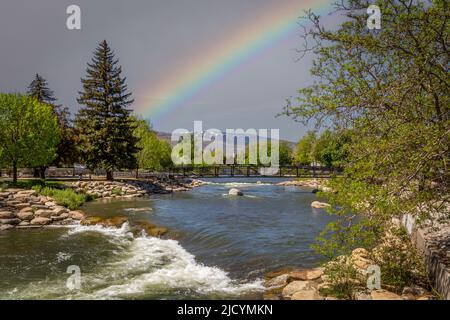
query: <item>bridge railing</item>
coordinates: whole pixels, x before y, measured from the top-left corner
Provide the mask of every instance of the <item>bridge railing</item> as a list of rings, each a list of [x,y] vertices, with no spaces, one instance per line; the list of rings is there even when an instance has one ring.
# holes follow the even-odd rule
[[[273,173],[268,173],[271,167],[265,166],[237,165],[219,165],[215,166],[181,166],[171,167],[168,171],[170,176],[188,176],[209,177],[232,176],[244,176],[248,177],[253,176],[279,176],[284,177],[288,176],[297,177],[328,177],[342,172],[342,169],[338,167],[318,166],[281,166]]]
[[[155,177],[161,178],[166,177],[180,176],[187,177],[247,177],[300,177],[313,178],[328,177],[342,173],[342,168],[337,167],[317,166],[280,166],[275,174],[268,174],[270,167],[264,166],[240,165],[214,165],[212,166],[175,166],[170,168],[163,172],[158,172],[150,170],[122,170],[114,171],[113,176],[118,179],[127,179],[132,178],[147,179]],[[47,178],[62,178],[85,179],[91,179],[100,178],[106,176],[106,171],[103,169],[88,170],[88,169],[79,170],[71,167],[65,168],[48,167],[45,173]],[[33,169],[25,168],[21,168],[18,172],[19,178],[33,178]],[[11,170],[4,169],[0,171],[0,177],[11,176]]]

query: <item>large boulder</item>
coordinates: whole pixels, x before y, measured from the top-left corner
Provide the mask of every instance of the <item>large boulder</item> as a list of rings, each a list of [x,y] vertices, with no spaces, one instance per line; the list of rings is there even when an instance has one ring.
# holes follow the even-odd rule
[[[16,209],[20,210],[24,208],[26,208],[30,206],[30,204],[26,202],[22,202],[24,203],[17,204],[16,207],[15,205]]]
[[[291,300],[320,300],[321,298],[317,290],[313,289],[309,289],[311,290],[304,290],[296,292],[291,296]]]
[[[0,192],[0,198],[8,198],[11,194],[10,192]]]
[[[106,227],[115,227],[120,228],[124,223],[128,221],[127,217],[119,217],[121,216],[110,218],[106,218],[94,216],[91,216],[81,221],[82,226],[83,225],[100,225]]]
[[[263,299],[266,300],[281,300],[282,298],[281,292],[282,292],[283,287],[274,287],[267,290],[263,293]]]
[[[319,268],[314,268],[316,269],[292,271],[288,274],[287,283],[298,280],[304,280],[302,281],[309,280],[315,280],[319,278],[323,275],[323,269]]]
[[[30,221],[31,220],[34,218],[34,215],[32,211],[21,211],[17,213],[17,217],[22,220],[26,221]]]
[[[20,219],[16,218],[11,218],[9,219],[0,219],[0,224],[4,224],[15,225],[19,224],[21,221]]]
[[[413,285],[409,287],[404,287],[403,292],[402,290],[402,295],[422,296],[429,294],[425,289],[421,287],[416,285]]]
[[[371,294],[365,291],[359,291],[354,293],[354,299],[357,300],[372,300],[372,298]]]
[[[228,193],[229,195],[234,196],[243,196],[243,192],[240,190],[236,188],[231,188]]]
[[[53,215],[59,216],[60,215],[67,212],[68,210],[66,208],[58,206],[59,207],[54,208],[53,211]]]
[[[31,220],[30,224],[35,225],[46,225],[50,223],[51,223],[52,220],[48,218],[44,217],[38,217]]]
[[[264,275],[264,278],[267,280],[271,279],[284,274],[287,274],[293,271],[294,269],[291,267],[287,267],[285,268],[276,270],[268,272]]]
[[[288,278],[288,274],[283,274],[270,279],[265,281],[264,284],[265,287],[271,287],[269,288],[276,287],[284,287],[288,282],[287,283]]]
[[[51,217],[52,221],[59,221],[69,218],[69,214],[67,213],[61,213],[63,214],[52,216]]]
[[[327,203],[317,201],[314,201],[311,203],[311,207],[314,208],[324,208],[331,207],[331,205]]]
[[[52,210],[48,210],[40,209],[36,211],[35,212],[35,216],[38,217],[43,217],[48,218],[53,215],[53,211]]]
[[[75,220],[81,220],[85,219],[86,216],[84,212],[80,210],[76,210],[74,211],[70,211],[69,214],[70,217]]]
[[[386,290],[374,290],[372,291],[371,292],[371,296],[372,300],[402,300],[402,297],[394,293],[390,292]]]
[[[11,229],[15,228],[14,227],[13,225],[7,224],[0,224],[0,231],[5,231]]]
[[[308,281],[294,281],[290,283],[282,290],[282,297],[286,299],[290,299],[293,294],[300,291],[308,290],[313,289],[313,288],[312,284]]]
[[[8,219],[13,218],[16,216],[10,211],[0,211],[0,219]]]
[[[168,229],[163,227],[159,227],[147,221],[138,221],[134,223],[138,226],[138,228],[139,232],[144,231],[147,235],[155,237],[158,237],[168,232]]]
[[[34,190],[25,190],[17,192],[15,196],[18,197],[27,197],[36,196],[37,194],[38,193]]]
[[[45,205],[41,204],[36,204],[32,205],[32,208],[35,210],[46,210],[50,209]]]
[[[146,230],[147,234],[154,237],[158,237],[163,235],[167,233],[168,231],[168,229],[164,227],[157,227]]]

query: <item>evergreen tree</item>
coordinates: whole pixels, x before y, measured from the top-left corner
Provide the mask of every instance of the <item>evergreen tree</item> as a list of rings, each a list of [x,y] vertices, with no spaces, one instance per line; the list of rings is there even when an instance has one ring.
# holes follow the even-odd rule
[[[52,90],[49,89],[47,81],[41,76],[38,74],[36,74],[34,79],[30,84],[28,87],[28,91],[27,92],[29,96],[38,100],[39,102],[48,104],[53,106],[56,99]]]
[[[35,77],[28,87],[27,94],[41,103],[51,106],[53,114],[57,117],[61,136],[61,140],[58,146],[57,155],[52,164],[57,165],[70,164],[77,160],[77,154],[75,146],[76,138],[75,132],[69,119],[70,114],[67,107],[63,107],[55,103],[57,100],[54,95],[53,91],[49,89],[48,82],[40,75],[36,73]],[[39,168],[35,168],[34,176],[37,177],[45,178],[45,171],[48,166],[42,166]]]
[[[81,79],[84,91],[79,92],[78,102],[86,107],[80,110],[76,120],[77,126],[80,132],[83,150],[82,152],[88,168],[102,168],[106,170],[108,181],[113,179],[113,170],[123,168],[137,168],[136,153],[140,150],[136,146],[138,139],[133,134],[134,126],[130,117],[131,110],[127,108],[133,101],[125,83],[126,78],[121,76],[122,69],[105,39],[96,49],[91,63],[88,63],[86,78]]]

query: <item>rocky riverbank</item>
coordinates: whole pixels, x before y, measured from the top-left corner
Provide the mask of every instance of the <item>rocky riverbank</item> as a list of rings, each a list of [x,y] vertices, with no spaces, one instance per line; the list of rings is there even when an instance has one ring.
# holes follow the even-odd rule
[[[154,178],[147,180],[102,181],[80,181],[74,182],[71,186],[76,192],[88,194],[96,198],[133,198],[153,194],[165,194],[175,192],[187,191],[204,183],[199,180],[183,178]]]
[[[50,197],[39,195],[35,190],[14,189],[10,188],[0,192],[0,231],[16,228],[18,229],[37,228],[47,225],[66,225],[75,224],[76,222],[85,218],[84,212],[76,210],[72,211],[65,207],[59,205]]]
[[[314,179],[309,179],[295,180],[283,181],[276,184],[279,186],[289,186],[304,187],[313,189],[313,192],[321,191],[328,192],[332,190],[327,185],[327,179],[318,179],[312,178]]]
[[[265,300],[339,300],[330,289],[333,281],[326,273],[326,269],[337,263],[336,261],[327,263],[324,268],[302,269],[288,269],[266,273],[264,285],[267,289],[263,296]],[[382,286],[380,289],[371,289],[361,285],[353,293],[351,298],[345,299],[362,300],[427,300],[434,299],[433,295],[428,291],[421,287],[416,285],[404,287],[400,295],[395,293]],[[354,249],[351,255],[347,256],[341,256],[339,260],[345,260],[350,263],[356,272],[354,279],[345,279],[354,283],[366,284],[368,274],[368,268],[375,263],[370,259],[370,255],[368,251],[362,248]]]
[[[51,225],[73,225],[85,220],[87,216],[80,210],[71,210],[59,204],[51,197],[40,195],[37,191],[24,189],[12,188],[8,188],[0,192],[0,231],[12,229],[17,229],[38,228]],[[179,179],[155,178],[155,179],[143,181],[139,180],[115,181],[79,181],[72,183],[69,187],[73,188],[75,192],[87,194],[97,198],[131,198],[140,197],[151,194],[157,194],[186,191],[203,184],[201,181],[190,179]],[[145,229],[152,235],[161,235],[161,229],[151,231],[151,227],[147,226]],[[91,224],[104,224],[104,221],[98,221],[94,222],[91,218]],[[111,226],[116,226],[118,221],[114,220]]]

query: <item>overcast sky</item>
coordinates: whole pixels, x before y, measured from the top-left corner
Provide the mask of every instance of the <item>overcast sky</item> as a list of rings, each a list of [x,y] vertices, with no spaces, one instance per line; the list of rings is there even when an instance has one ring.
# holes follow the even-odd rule
[[[267,7],[293,1],[289,0],[91,0],[82,1],[69,0],[0,0],[0,92],[24,92],[36,72],[47,79],[59,102],[74,112],[80,108],[76,101],[77,93],[80,89],[80,78],[84,76],[86,65],[99,41],[106,39],[116,53],[135,99],[134,108],[152,98],[152,89],[167,72],[173,72],[201,54],[200,50],[227,38],[229,32],[239,25],[251,24],[258,17],[256,13]],[[157,119],[151,119],[156,130],[169,132],[177,128],[192,129],[194,120],[203,120],[205,128],[280,128],[281,137],[295,142],[307,130],[304,126],[285,117],[275,118],[285,104],[285,99],[295,95],[297,89],[311,82],[309,72],[311,56],[296,63],[298,56],[295,49],[301,46],[300,29],[294,33],[229,72],[175,111]],[[72,3],[81,6],[82,29],[69,31],[66,27],[66,7]],[[334,17],[328,17],[328,24],[336,24]]]

